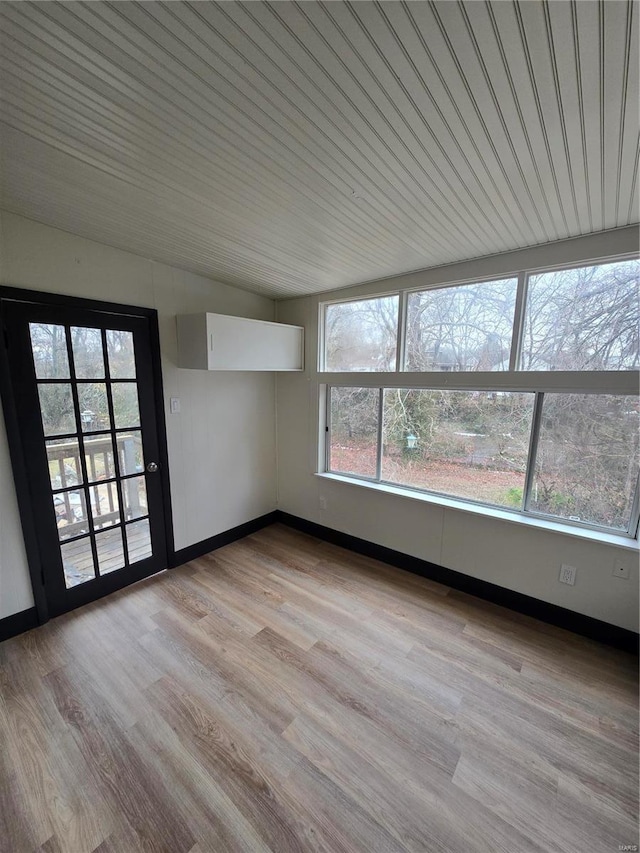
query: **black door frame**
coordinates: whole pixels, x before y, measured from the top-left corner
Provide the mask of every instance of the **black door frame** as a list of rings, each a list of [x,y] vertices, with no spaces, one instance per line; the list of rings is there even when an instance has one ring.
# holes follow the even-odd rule
[[[5,306],[10,302],[62,308],[88,310],[104,314],[113,314],[146,319],[148,323],[159,456],[163,515],[167,553],[167,569],[174,565],[175,545],[174,541],[164,400],[161,366],[160,342],[157,311],[152,309],[0,285],[0,396],[4,413],[10,456],[27,559],[39,625],[45,623],[50,617],[45,591],[44,576],[25,461],[25,455],[10,370]]]

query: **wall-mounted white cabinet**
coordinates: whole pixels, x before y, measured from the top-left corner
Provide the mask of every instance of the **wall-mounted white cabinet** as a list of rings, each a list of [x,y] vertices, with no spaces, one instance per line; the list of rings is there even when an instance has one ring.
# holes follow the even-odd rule
[[[178,367],[205,370],[245,371],[299,371],[303,370],[304,344],[304,327],[212,313],[177,315],[178,345]]]

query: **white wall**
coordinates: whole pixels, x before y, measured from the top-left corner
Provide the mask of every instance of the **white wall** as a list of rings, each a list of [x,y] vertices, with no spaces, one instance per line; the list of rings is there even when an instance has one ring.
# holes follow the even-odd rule
[[[165,400],[177,395],[182,401],[181,415],[166,414],[176,548],[185,547],[271,510],[276,506],[274,374],[185,372],[176,368],[175,314],[207,310],[273,320],[272,301],[9,214],[0,214],[0,280],[3,284],[157,308],[159,315]],[[638,557],[615,547],[537,530],[314,477],[317,468],[318,380],[316,364],[318,296],[278,303],[278,320],[306,326],[306,372],[299,374],[279,374],[277,380],[278,454],[278,505],[282,510],[412,555],[633,630],[638,630]],[[638,229],[615,232],[415,274],[349,289],[351,295],[508,272],[516,268],[591,259],[638,247]],[[3,423],[0,418],[0,618],[31,607],[33,603]],[[611,578],[614,557],[620,553],[632,561],[630,581]],[[561,562],[579,567],[575,588],[559,584],[557,579]],[[320,493],[327,499],[327,510],[319,510]]]
[[[176,313],[208,311],[268,320],[274,319],[274,304],[271,300],[45,226],[5,212],[0,215],[0,284],[155,308],[159,318],[175,541],[177,550],[276,509],[274,374],[268,373],[212,373],[177,369]],[[3,419],[0,423],[0,619],[33,606],[33,602],[4,429]],[[170,396],[181,398],[181,414],[171,415],[168,410]]]
[[[389,291],[403,287],[417,287],[508,273],[520,269],[591,260],[638,249],[638,228],[630,228],[521,251],[381,281],[315,297],[289,300],[277,303],[278,321],[306,326],[306,368],[304,374],[279,374],[277,380],[278,456],[278,505],[283,511],[443,566],[632,630],[638,630],[638,555],[634,551],[558,533],[533,529],[516,523],[490,518],[314,476],[317,469],[319,376],[316,370],[317,352],[318,303],[324,299]],[[572,587],[557,582],[562,562],[578,567],[576,584]],[[614,557],[623,556],[631,566],[630,580],[612,578]],[[319,509],[320,495],[326,499],[327,510]]]

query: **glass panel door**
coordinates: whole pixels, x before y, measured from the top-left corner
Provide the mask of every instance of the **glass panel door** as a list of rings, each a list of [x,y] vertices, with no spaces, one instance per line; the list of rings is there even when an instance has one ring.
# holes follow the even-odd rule
[[[24,429],[25,461],[32,488],[34,517],[44,566],[45,584],[53,612],[60,612],[166,566],[166,544],[157,423],[147,319],[88,311],[64,311],[59,308],[18,304],[7,309],[12,320],[10,362],[19,418]]]

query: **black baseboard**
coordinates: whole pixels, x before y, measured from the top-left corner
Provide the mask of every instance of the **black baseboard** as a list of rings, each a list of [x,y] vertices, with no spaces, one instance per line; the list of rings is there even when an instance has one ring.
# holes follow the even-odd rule
[[[25,632],[37,626],[38,622],[37,611],[35,607],[34,607],[0,619],[0,642]]]
[[[634,632],[464,574],[376,544],[284,512],[277,510],[175,552],[170,559],[170,568],[174,568],[247,536],[274,523],[279,522],[313,536],[355,552],[435,581],[542,621],[638,655],[640,637]],[[0,641],[11,638],[39,625],[36,608],[32,608],[0,619]]]
[[[276,510],[236,527],[175,552],[169,556],[169,568],[175,568],[230,543],[245,537],[277,521],[279,516]],[[36,607],[0,619],[0,642],[22,633],[39,625]]]
[[[217,549],[247,536],[261,529],[274,523],[278,520],[278,514],[276,510],[209,538],[174,552],[170,560],[169,568],[175,568]]]
[[[277,521],[313,536],[413,573],[545,622],[606,644],[619,648],[637,655],[639,650],[639,635],[634,632],[526,595],[402,553],[278,510]]]

